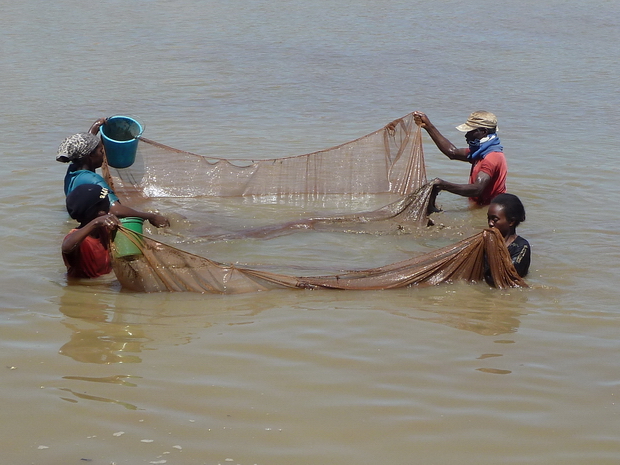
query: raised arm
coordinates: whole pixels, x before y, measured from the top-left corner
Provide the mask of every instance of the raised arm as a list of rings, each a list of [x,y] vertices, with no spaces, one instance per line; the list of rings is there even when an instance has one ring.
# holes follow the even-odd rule
[[[98,119],[91,125],[91,126],[89,130],[90,133],[95,135],[98,133],[101,126],[106,123],[107,119],[108,118],[103,117]]]
[[[439,131],[430,121],[426,114],[416,111],[414,114],[414,120],[421,128],[425,129],[440,151],[449,158],[454,160],[467,161],[468,149],[464,148],[458,148],[439,132]]]

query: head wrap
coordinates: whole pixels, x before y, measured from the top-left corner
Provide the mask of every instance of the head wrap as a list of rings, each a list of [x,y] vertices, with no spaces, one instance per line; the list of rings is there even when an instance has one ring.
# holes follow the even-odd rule
[[[100,141],[98,137],[90,133],[79,133],[68,137],[60,144],[57,154],[56,160],[64,163],[77,161],[91,154],[99,144]]]
[[[94,184],[83,184],[78,186],[67,195],[66,202],[67,211],[72,218],[82,223],[88,222],[97,217],[98,213],[102,211],[108,212],[110,207],[110,203],[108,195],[108,189]]]

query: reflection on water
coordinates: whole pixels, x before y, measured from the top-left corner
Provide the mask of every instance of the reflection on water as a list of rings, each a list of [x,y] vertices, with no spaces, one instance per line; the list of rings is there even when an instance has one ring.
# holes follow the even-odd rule
[[[223,318],[226,325],[240,325],[252,323],[252,318],[273,305],[273,299],[281,301],[282,294],[274,293],[273,297],[258,295],[221,296],[215,295],[207,297],[199,294],[163,294],[139,295],[111,290],[108,283],[95,286],[66,286],[60,296],[58,309],[65,317],[61,323],[71,331],[70,339],[59,349],[59,353],[78,362],[100,364],[140,363],[143,358],[139,355],[146,350],[156,350],[162,346],[175,346],[188,344],[194,337],[198,317],[200,328],[207,328]],[[122,377],[93,378],[88,381],[121,383]],[[243,318],[243,322],[236,319]]]
[[[3,121],[0,225],[4,274],[0,282],[3,309],[0,342],[5,360],[3,384],[3,463],[61,464],[92,458],[92,463],[254,463],[274,465],[402,463],[565,465],[618,463],[618,356],[619,348],[617,225],[618,175],[613,128],[618,120],[618,1],[503,2],[501,8],[488,9],[490,2],[391,2],[377,14],[366,2],[247,2],[123,2],[129,14],[119,15],[114,8],[92,8],[75,0],[47,2],[44,15],[34,2],[3,1],[0,65],[3,94]],[[451,141],[464,142],[454,127],[480,105],[498,114],[509,163],[508,188],[525,202],[528,218],[518,231],[532,243],[534,258],[527,282],[537,287],[509,294],[466,285],[387,292],[272,292],[248,296],[128,295],[109,284],[64,287],[60,242],[74,222],[68,221],[61,185],[66,168],[53,159],[63,137],[86,129],[96,117],[123,112],[145,116],[149,138],[213,157],[273,158],[319,150],[359,136],[408,111],[423,110]],[[175,237],[156,230],[148,233],[216,260],[253,264],[296,265],[313,268],[371,268],[450,240],[460,227],[485,227],[485,211],[466,211],[464,199],[442,192],[436,237],[423,238],[306,232],[266,241],[184,244],[197,210],[187,201],[167,198],[159,207],[173,218]],[[299,205],[218,199],[201,205],[205,227],[229,231],[307,217],[325,211],[364,211],[390,203],[342,198],[342,205]],[[447,160],[424,134],[426,173],[458,183],[467,180],[467,166]],[[501,27],[481,28],[476,9]],[[184,456],[160,456],[178,443]],[[463,53],[474,46],[486,53]]]
[[[126,381],[127,378],[133,378],[133,376],[127,375],[116,375],[114,376],[105,377],[99,378],[88,377],[82,376],[64,376],[63,379],[69,379],[86,381],[102,383],[111,384],[115,384],[132,387],[138,386],[134,383]]]
[[[77,397],[81,399],[90,400],[109,403],[117,404],[122,406],[129,410],[139,410],[137,406],[124,402],[118,400],[112,399],[80,393],[70,389],[66,388],[61,388],[60,390],[68,392]],[[75,403],[78,402],[74,399],[63,397],[60,398],[69,402]]]
[[[60,348],[59,353],[80,362],[105,364],[118,363],[140,363],[141,359],[138,355],[143,349],[144,344],[152,340],[145,336],[144,327],[131,320],[134,315],[120,311],[116,311],[110,304],[97,299],[103,294],[87,294],[79,292],[74,292],[69,287],[60,298],[59,311],[70,318],[62,323],[72,331],[70,340]]]
[[[475,285],[461,283],[453,285],[444,286],[442,291],[440,286],[435,290],[430,290],[431,295],[427,296],[416,302],[415,311],[399,311],[393,310],[389,313],[420,321],[437,323],[457,329],[471,332],[484,336],[496,336],[505,334],[516,333],[521,323],[520,317],[526,315],[524,311],[528,298],[529,290],[523,289],[504,292],[489,288],[481,284]],[[511,374],[512,370],[494,367],[479,367],[474,370],[490,374]],[[476,360],[493,359],[505,355],[500,353],[483,353]],[[514,343],[513,340],[500,339],[492,342],[499,343]]]
[[[488,288],[485,284],[471,284],[459,283],[451,285],[439,286],[436,290],[432,289],[422,296],[421,302],[416,302],[415,312],[389,311],[393,314],[416,320],[434,322],[462,330],[470,331],[485,336],[494,336],[516,332],[520,324],[519,317],[525,315],[524,309],[528,298],[528,289],[513,290],[506,292]]]
[[[509,374],[513,372],[510,370],[506,370],[491,368],[478,368],[477,371],[493,374]]]
[[[425,321],[429,321],[442,324],[458,329],[470,331],[487,336],[493,336],[501,334],[516,332],[520,322],[517,318],[517,314],[510,311],[502,310],[459,310],[421,310],[433,314],[428,317],[422,317],[407,315],[402,315],[410,318]]]
[[[71,340],[62,346],[59,351],[60,354],[68,356],[79,362],[108,364],[113,363],[139,363],[142,361],[140,357],[132,354],[141,352],[142,341],[138,341],[134,339],[135,335],[129,328],[123,328],[125,333],[120,330],[115,330],[112,332],[108,332],[98,329],[79,329],[78,325],[72,325],[66,324],[67,327],[73,330]]]

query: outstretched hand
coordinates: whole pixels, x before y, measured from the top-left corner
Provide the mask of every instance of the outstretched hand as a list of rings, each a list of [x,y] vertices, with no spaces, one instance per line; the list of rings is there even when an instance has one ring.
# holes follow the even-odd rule
[[[422,128],[427,128],[431,124],[429,119],[425,113],[419,111],[415,111],[413,114],[414,120],[415,123]]]
[[[167,227],[171,226],[169,220],[165,217],[161,215],[157,214],[153,214],[153,216],[149,218],[149,222],[154,226],[158,228]]]

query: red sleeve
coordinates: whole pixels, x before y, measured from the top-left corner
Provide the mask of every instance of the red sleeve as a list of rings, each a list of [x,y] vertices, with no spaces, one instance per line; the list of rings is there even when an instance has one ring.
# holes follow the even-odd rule
[[[89,235],[80,245],[77,253],[69,255],[63,253],[63,258],[68,270],[68,276],[78,278],[95,278],[112,272],[110,253],[101,241]]]

